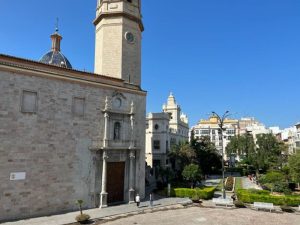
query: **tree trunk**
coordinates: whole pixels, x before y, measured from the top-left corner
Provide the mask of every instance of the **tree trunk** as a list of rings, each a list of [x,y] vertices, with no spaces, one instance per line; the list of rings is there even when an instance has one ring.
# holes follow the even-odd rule
[[[257,179],[259,176],[259,171],[260,170],[256,169],[256,175]]]

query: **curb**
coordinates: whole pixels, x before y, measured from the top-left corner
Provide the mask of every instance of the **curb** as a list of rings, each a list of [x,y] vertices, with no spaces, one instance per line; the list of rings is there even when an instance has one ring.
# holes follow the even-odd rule
[[[92,218],[91,221],[95,221],[89,224],[93,224],[97,224],[95,223],[101,224],[113,221],[120,219],[125,218],[132,216],[144,214],[157,212],[162,211],[174,210],[188,208],[188,207],[192,207],[192,201],[186,200],[188,201],[178,202],[178,203],[161,206],[162,205],[154,206],[153,208],[149,208],[140,210],[135,210],[125,213],[119,213],[108,216],[100,217],[96,218]],[[63,224],[66,225],[75,225],[80,224],[76,222],[72,222],[72,223]]]

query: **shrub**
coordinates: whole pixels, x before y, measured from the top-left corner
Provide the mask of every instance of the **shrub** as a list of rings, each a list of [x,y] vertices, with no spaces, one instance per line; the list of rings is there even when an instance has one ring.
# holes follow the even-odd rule
[[[252,190],[248,190],[240,189],[241,190],[237,190],[237,194],[239,201],[246,203],[261,202],[265,202],[272,203],[275,205],[281,205],[296,206],[300,205],[300,196],[294,195],[274,196],[270,194],[271,193],[267,191],[263,191],[255,190],[257,191]]]
[[[267,172],[264,176],[263,174],[259,179],[259,182],[263,184],[272,183],[272,184],[277,183],[281,183],[285,182],[285,176],[282,172],[274,171],[269,171],[271,172]]]
[[[215,187],[205,187],[203,188],[197,188],[193,189],[187,188],[172,188],[171,191],[171,196],[174,197],[188,197],[192,199],[193,197],[198,196],[200,200],[201,199],[206,199],[204,200],[212,199],[215,191]],[[167,191],[167,190],[168,189],[164,190]]]

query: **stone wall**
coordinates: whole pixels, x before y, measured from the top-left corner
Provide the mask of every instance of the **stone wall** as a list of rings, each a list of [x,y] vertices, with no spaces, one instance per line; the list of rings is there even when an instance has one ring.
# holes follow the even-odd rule
[[[21,73],[5,72],[0,70],[0,181],[0,221],[52,214],[68,211],[77,210],[75,202],[78,198],[85,201],[85,207],[90,208],[96,207],[99,203],[99,195],[101,187],[101,169],[100,154],[89,150],[95,140],[103,138],[104,120],[102,110],[104,106],[106,96],[111,96],[118,90],[113,87],[101,88],[95,85],[63,80],[34,76],[25,75]],[[122,90],[122,94],[130,101],[135,102],[136,114],[136,139],[141,149],[138,151],[136,161],[136,188],[143,197],[144,193],[144,178],[145,168],[144,164],[145,95]],[[21,106],[23,90],[37,92],[37,113],[21,113]],[[84,117],[75,116],[72,110],[74,97],[85,98]],[[25,179],[17,180],[11,180],[11,174],[19,172],[26,173]]]

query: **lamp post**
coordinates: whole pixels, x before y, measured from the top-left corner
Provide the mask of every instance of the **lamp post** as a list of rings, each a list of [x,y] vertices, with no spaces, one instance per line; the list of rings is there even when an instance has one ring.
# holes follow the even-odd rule
[[[214,115],[218,118],[218,124],[221,131],[221,135],[222,147],[221,152],[222,150],[222,189],[223,199],[227,198],[226,197],[225,188],[225,176],[224,159],[224,140],[223,131],[225,130],[223,126],[224,126],[224,122],[226,118],[229,114],[229,111],[226,111],[221,118],[217,113],[213,112],[211,113]]]

